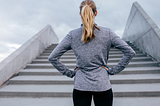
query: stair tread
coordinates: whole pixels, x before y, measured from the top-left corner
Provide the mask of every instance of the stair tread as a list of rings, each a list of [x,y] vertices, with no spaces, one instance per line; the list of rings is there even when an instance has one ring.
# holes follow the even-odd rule
[[[8,98],[0,98],[0,102],[2,106],[73,106],[72,98],[64,98],[66,97],[60,98],[12,98],[6,97]],[[92,106],[94,106],[93,104]]]
[[[111,54],[108,56],[123,56],[125,54]],[[75,57],[75,55],[68,55],[70,56],[66,55],[62,55],[61,57]],[[142,53],[141,54],[137,54],[134,56],[140,56],[138,55],[142,56],[140,55],[146,55]],[[48,57],[50,55],[46,56],[38,56],[41,57]]]
[[[158,64],[157,62],[151,61],[144,61],[146,62],[142,61],[144,62],[131,62],[128,64],[149,64],[153,63]],[[53,64],[29,64],[27,65],[34,66],[43,66],[41,65],[47,66],[51,66]],[[72,65],[70,66],[75,65],[77,64],[69,63],[65,63],[65,65],[70,65],[68,66]],[[108,65],[116,65],[118,63],[108,63]]]
[[[73,102],[72,98],[67,97],[66,99],[66,97],[60,98],[20,98],[14,97],[16,98],[12,98],[6,97],[8,98],[0,98],[0,102],[2,106],[73,106]],[[160,104],[160,97],[135,97],[137,98],[133,97],[128,97],[130,98],[126,97],[121,98],[119,97],[114,97],[113,106],[157,106],[157,104]],[[92,100],[92,105],[90,106],[94,106],[94,104]]]
[[[58,72],[57,69],[24,69],[19,72]]]
[[[73,77],[72,79],[65,76],[19,76],[15,77],[11,79],[10,80],[10,81],[19,80],[21,81],[26,80],[30,80],[39,81],[37,80],[42,81],[73,81]],[[132,80],[147,79],[160,79],[160,74],[141,74],[139,75],[116,75],[110,76],[110,79],[113,80]]]
[[[148,70],[159,70],[160,72],[160,67],[133,67],[131,68],[127,67],[122,71],[134,71],[132,70],[137,71],[144,71],[144,72]],[[58,72],[58,70],[56,69],[24,69],[19,72]]]
[[[0,88],[0,92],[43,92],[41,93],[46,92],[55,92],[59,93],[68,92],[72,92],[73,90],[73,85],[10,85],[5,87],[1,89]],[[112,84],[112,88],[114,92],[157,92],[155,91],[160,92],[160,83],[155,83],[157,84]]]
[[[119,55],[117,54],[121,55],[124,55],[123,52],[118,52],[120,51],[116,52],[109,52],[109,55]],[[67,56],[67,55],[71,56],[75,56],[75,54],[73,53],[69,53],[71,52],[67,53],[66,51],[66,54],[65,52],[63,56]],[[52,53],[43,53],[39,56],[48,56]],[[145,55],[143,53],[139,52],[135,54],[138,55],[143,55],[141,54]]]
[[[133,57],[133,59],[131,60],[138,59],[152,59],[149,57]],[[36,60],[32,60],[35,61],[50,61],[47,59],[34,59]],[[107,60],[120,60],[122,58],[110,58]],[[76,59],[67,59],[67,61],[76,61]],[[59,59],[62,61],[66,61],[66,59]]]

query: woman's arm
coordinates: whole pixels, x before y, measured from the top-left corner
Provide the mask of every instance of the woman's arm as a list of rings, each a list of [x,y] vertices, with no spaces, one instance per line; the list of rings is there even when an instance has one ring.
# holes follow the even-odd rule
[[[48,58],[48,59],[51,63],[58,71],[64,75],[65,75],[71,78],[75,75],[75,71],[73,71],[69,69],[62,63],[61,62],[59,59],[65,52],[71,49],[71,41],[72,39],[70,34],[69,34],[66,36],[65,37],[61,42],[61,43],[57,45],[57,46],[52,52]]]
[[[124,55],[118,63],[118,64],[113,67],[109,69],[108,68],[108,73],[111,75],[117,74],[118,73],[124,69],[129,63],[130,61],[134,56],[136,54],[134,50],[123,40],[119,37],[113,32],[110,30],[111,45],[111,46],[116,48],[120,50],[124,53]]]

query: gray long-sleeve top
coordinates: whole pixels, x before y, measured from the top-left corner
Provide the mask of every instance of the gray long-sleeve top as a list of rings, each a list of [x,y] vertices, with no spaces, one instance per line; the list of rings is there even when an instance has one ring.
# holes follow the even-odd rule
[[[53,50],[48,59],[55,68],[64,75],[68,76],[69,77],[74,77],[74,89],[85,91],[104,91],[110,89],[111,87],[109,76],[109,75],[113,75],[118,73],[124,69],[128,64],[135,54],[135,51],[124,41],[113,32],[110,29],[98,26],[100,30],[95,29],[94,33],[95,33],[96,37],[91,40],[87,43],[83,43],[81,40],[82,36],[83,25],[82,27],[69,32],[56,48]],[[109,54],[110,48],[114,47],[120,50],[124,53],[124,55],[118,63],[118,64],[111,68],[107,71],[101,66],[107,66],[107,62]],[[75,72],[76,71],[68,69],[64,64],[63,65],[59,59],[66,51],[70,50],[71,49],[72,49],[76,57],[76,66],[80,68]]]

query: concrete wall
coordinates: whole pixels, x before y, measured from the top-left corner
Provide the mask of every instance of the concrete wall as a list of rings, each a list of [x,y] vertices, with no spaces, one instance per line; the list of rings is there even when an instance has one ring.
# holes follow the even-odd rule
[[[143,52],[144,52],[156,59],[158,60],[156,61],[160,61],[160,30],[157,26],[147,14],[137,2],[133,3],[131,11],[128,19],[127,22],[122,38],[123,39],[126,41],[130,41],[138,48]]]
[[[57,36],[51,27],[51,26],[48,25],[38,33],[25,43],[19,48],[14,52],[6,58],[0,63],[0,86],[12,76],[17,73],[19,72],[19,70],[25,67],[27,63],[29,63],[34,59],[41,53],[43,52],[45,48],[49,46],[51,44],[56,44],[60,41],[59,40]]]

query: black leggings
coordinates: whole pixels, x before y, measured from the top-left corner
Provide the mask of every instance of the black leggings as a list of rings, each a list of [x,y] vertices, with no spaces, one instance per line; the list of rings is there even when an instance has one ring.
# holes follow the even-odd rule
[[[112,89],[106,90],[108,91],[99,92],[85,91],[81,91],[74,89],[73,92],[73,100],[74,106],[91,106],[92,95],[93,97],[93,98],[95,106],[112,106],[113,96]]]

